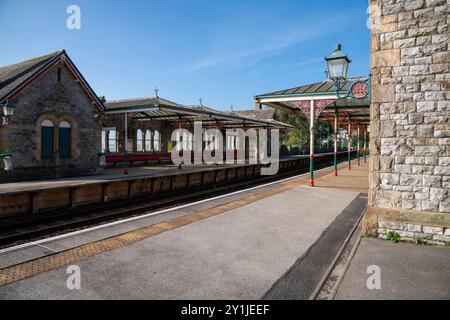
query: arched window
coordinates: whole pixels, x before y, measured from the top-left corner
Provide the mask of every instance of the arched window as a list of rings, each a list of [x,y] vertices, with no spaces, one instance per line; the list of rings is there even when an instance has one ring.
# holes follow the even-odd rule
[[[71,127],[70,123],[66,121],[62,121],[59,126],[58,135],[59,146],[59,150],[60,156],[67,157],[71,155]]]
[[[193,137],[192,133],[188,132],[183,132],[182,141],[183,150],[190,151],[194,150],[193,149]]]
[[[204,142],[205,146],[204,149],[208,151],[209,151],[211,146],[210,145],[210,140],[209,142],[210,137],[209,136],[206,132],[206,131],[205,129],[204,138]]]
[[[137,130],[136,139],[136,149],[138,152],[142,152],[143,150],[143,133],[141,129],[139,129]]]
[[[149,152],[152,151],[151,140],[151,131],[148,129],[147,128],[145,135],[145,151]]]
[[[236,138],[238,137],[233,136],[229,135],[231,136],[227,136],[226,146],[226,150],[230,151],[234,151],[236,148]]]
[[[158,130],[155,130],[153,140],[154,138],[153,143],[155,152],[156,151],[161,151],[160,144],[160,134]]]
[[[108,141],[109,151],[112,153],[114,153],[118,151],[117,144],[117,132],[116,128],[111,128],[107,131],[109,131],[108,137]]]
[[[187,149],[192,151],[194,146],[193,135],[192,133],[189,133],[188,138],[188,148],[190,149]]]
[[[52,121],[48,120],[44,120],[41,124],[41,153],[43,157],[48,157],[53,155],[54,153],[54,125]]]

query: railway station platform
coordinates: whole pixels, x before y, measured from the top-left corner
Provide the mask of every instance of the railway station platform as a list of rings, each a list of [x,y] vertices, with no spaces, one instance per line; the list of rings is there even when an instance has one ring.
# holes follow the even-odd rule
[[[336,293],[335,299],[342,300],[450,300],[450,274],[449,270],[450,260],[450,248],[445,247],[407,243],[394,243],[382,240],[369,238],[363,238],[360,243]],[[379,270],[379,286],[368,288],[367,283],[368,277],[373,274],[373,266]],[[368,267],[372,267],[371,274],[368,274]]]
[[[103,175],[37,181],[4,183],[0,184],[0,218],[5,217],[22,215],[54,212],[58,213],[64,210],[73,210],[85,207],[96,208],[112,203],[126,200],[152,196],[166,196],[194,189],[209,188],[228,183],[236,183],[260,178],[262,164],[235,164],[233,165],[186,165],[180,169],[174,165],[167,165],[132,167],[128,168],[128,174],[124,174],[124,168],[116,168],[106,169]],[[309,169],[309,156],[286,156],[279,160],[279,174],[284,174]],[[318,168],[333,164],[333,153],[317,154],[316,161]],[[345,160],[347,152],[340,152],[338,155],[341,162]],[[354,151],[351,156],[357,156]]]
[[[79,177],[30,181],[2,183],[0,185],[0,195],[12,194],[20,192],[33,191],[38,191],[51,189],[70,186],[74,187],[83,185],[117,181],[135,179],[133,178],[147,177],[151,178],[174,175],[180,173],[193,173],[205,171],[219,170],[225,168],[234,168],[244,166],[236,164],[232,165],[216,165],[212,166],[204,164],[202,165],[183,165],[180,170],[178,166],[171,164],[155,165],[133,166],[127,168],[128,174],[124,174],[124,167],[112,168],[108,168],[104,170],[104,174]],[[301,155],[282,156],[279,162],[285,162],[301,160],[309,160],[309,156]],[[345,155],[346,151],[341,153]],[[330,154],[321,154],[324,156]],[[317,157],[321,157],[320,153]]]
[[[339,177],[334,177],[332,167],[317,171],[315,188],[309,187],[309,178],[306,174],[162,211],[50,238],[0,251],[0,298],[5,299],[255,299],[277,297],[284,291],[294,293],[294,298],[307,299],[338,251],[351,229],[357,224],[367,204],[367,164],[356,165],[355,160],[352,171],[341,165]],[[79,266],[81,278],[81,289],[67,289],[68,266]],[[308,277],[285,282],[296,274],[295,270],[300,265],[309,270]]]

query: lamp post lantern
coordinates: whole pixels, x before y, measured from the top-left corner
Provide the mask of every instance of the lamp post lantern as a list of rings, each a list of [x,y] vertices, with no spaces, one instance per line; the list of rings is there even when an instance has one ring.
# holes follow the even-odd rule
[[[337,44],[336,48],[333,53],[326,57],[325,60],[327,61],[328,69],[328,73],[330,77],[333,81],[340,80],[344,80],[347,76],[348,69],[351,62],[346,53],[343,52],[341,44]]]

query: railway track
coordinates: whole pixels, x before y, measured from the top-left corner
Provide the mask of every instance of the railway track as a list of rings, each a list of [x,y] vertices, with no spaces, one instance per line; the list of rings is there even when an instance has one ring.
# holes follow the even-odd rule
[[[305,166],[280,173],[274,176],[262,176],[252,179],[218,184],[211,187],[181,193],[175,192],[126,200],[120,200],[100,206],[88,206],[71,210],[64,210],[36,215],[29,214],[18,217],[13,217],[0,219],[0,248],[5,248],[58,235],[123,219],[150,213],[157,210],[161,210],[194,202],[237,191],[243,190],[264,184],[281,180],[290,177],[306,173],[310,170]],[[334,161],[330,160],[317,165],[315,169],[322,169],[332,166]],[[340,163],[346,161],[342,159]]]

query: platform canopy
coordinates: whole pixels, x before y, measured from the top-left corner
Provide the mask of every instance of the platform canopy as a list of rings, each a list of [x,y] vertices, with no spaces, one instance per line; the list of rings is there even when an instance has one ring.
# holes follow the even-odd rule
[[[136,121],[140,121],[161,120],[169,122],[175,125],[182,123],[192,123],[195,121],[202,121],[203,127],[224,128],[252,128],[290,130],[297,130],[295,127],[272,119],[263,119],[252,116],[246,116],[231,112],[220,111],[203,105],[189,106],[183,105],[158,97],[149,97],[145,98],[109,101],[105,105],[106,108],[105,115],[120,114],[124,114]]]
[[[369,79],[365,77],[346,78],[341,85],[341,89],[337,94],[335,82],[331,80],[305,85],[289,89],[281,90],[269,93],[257,95],[255,98],[257,105],[264,105],[291,113],[306,117],[310,120],[310,111],[311,101],[315,101],[315,120],[333,120],[335,112],[339,115],[340,125],[345,125],[349,119],[362,125],[369,125],[370,121],[370,91]],[[340,97],[346,96],[346,98],[338,98],[338,93]]]
[[[345,78],[345,75],[334,80],[326,80],[321,82],[259,95],[255,96],[256,104],[259,109],[264,105],[291,113],[297,114],[304,117],[308,120],[310,129],[310,184],[314,187],[314,148],[315,126],[318,121],[328,121],[334,124],[334,159],[335,175],[337,175],[338,135],[339,128],[344,126],[347,132],[348,156],[349,169],[351,169],[351,159],[352,155],[351,138],[353,131],[356,130],[357,134],[357,152],[358,164],[360,164],[361,136],[363,132],[364,150],[364,155],[366,152],[367,138],[367,133],[370,122],[370,79],[366,77]],[[340,52],[341,46],[338,44],[336,52]]]

